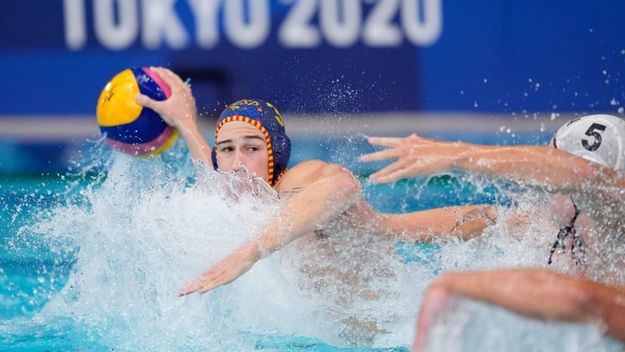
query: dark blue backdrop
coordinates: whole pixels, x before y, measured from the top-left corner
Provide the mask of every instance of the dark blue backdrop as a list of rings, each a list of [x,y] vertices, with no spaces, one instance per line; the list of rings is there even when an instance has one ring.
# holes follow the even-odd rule
[[[603,111],[616,113],[625,101],[625,28],[622,17],[625,12],[625,2],[620,0],[586,1],[582,0],[520,1],[494,0],[472,1],[432,0],[336,0],[336,4],[355,3],[363,10],[356,39],[343,44],[332,42],[324,32],[328,27],[321,19],[321,2],[314,0],[269,0],[271,21],[262,28],[268,35],[249,48],[242,48],[225,29],[224,1],[220,2],[217,19],[218,40],[212,48],[201,48],[197,38],[198,30],[190,0],[177,1],[173,13],[183,26],[188,42],[174,49],[167,40],[151,49],[144,39],[145,9],[168,0],[62,0],[21,0],[5,5],[0,13],[0,73],[2,80],[0,99],[0,117],[19,115],[93,114],[100,89],[115,73],[127,67],[145,65],[164,65],[191,79],[201,108],[210,111],[221,108],[226,102],[245,96],[254,96],[272,100],[284,111],[300,113],[319,112],[418,111],[462,111],[508,113],[590,112]],[[124,1],[137,6],[132,21],[139,27],[125,44],[115,48],[105,45],[95,30],[95,7],[113,4],[118,11]],[[301,1],[314,5],[304,24],[320,34],[320,41],[308,48],[290,48],[278,35]],[[374,10],[383,3],[391,11],[388,26],[398,31],[400,40],[377,46],[363,39]],[[404,17],[416,17],[436,33],[430,40],[409,40],[403,24]],[[84,16],[84,22],[73,22],[74,27],[84,27],[84,40],[71,44],[67,37],[69,21],[63,10],[71,8]],[[437,15],[443,20],[439,32],[428,11],[442,3]],[[118,13],[112,19],[114,25],[129,20]],[[420,15],[404,6],[411,3],[419,5]],[[248,21],[251,16],[247,8],[242,14]]]

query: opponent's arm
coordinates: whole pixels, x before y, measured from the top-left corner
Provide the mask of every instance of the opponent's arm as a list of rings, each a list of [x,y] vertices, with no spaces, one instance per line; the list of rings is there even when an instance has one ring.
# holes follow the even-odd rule
[[[451,295],[457,295],[499,306],[525,316],[546,320],[579,321],[586,321],[600,318],[606,326],[608,334],[625,341],[625,290],[580,278],[540,269],[504,269],[495,271],[454,273],[446,273],[440,276],[429,286],[424,295],[417,322],[417,333],[412,351],[421,351],[426,345],[429,331],[436,319],[447,306]]]
[[[455,163],[455,167],[465,170],[490,175],[497,175],[504,178],[531,186],[543,187],[553,193],[573,193],[583,191],[588,188],[610,191],[617,189],[625,189],[625,178],[621,177],[617,171],[589,161],[564,151],[546,146],[513,146],[509,147],[469,145],[466,152],[460,154]]]
[[[424,138],[414,135],[404,138],[382,138],[372,137],[368,140],[371,144],[389,147],[385,150],[365,155],[361,159],[366,162],[378,161],[388,159],[397,159],[394,163],[370,176],[373,181],[384,183],[392,182],[402,178],[430,174],[452,169],[460,169],[472,172],[501,177],[530,186],[543,187],[552,192],[570,193],[579,192],[599,192],[611,198],[625,189],[625,176],[613,170],[563,151],[545,146],[488,146],[459,142],[444,142]]]
[[[275,220],[261,233],[253,239],[245,243],[219,263],[204,273],[201,277],[185,286],[178,294],[185,295],[195,292],[203,293],[230,282],[234,280],[247,271],[261,258],[300,237],[321,228],[328,222],[354,204],[360,197],[360,187],[358,181],[344,168],[319,161],[310,161],[301,164],[287,173],[277,187],[279,191],[289,191],[299,189],[288,200],[283,210]]]
[[[454,236],[464,240],[480,235],[485,228],[495,222],[497,218],[497,213],[494,207],[490,205],[480,205],[454,206],[425,210],[402,214],[391,214],[377,213],[371,209],[367,203],[361,205],[373,227],[376,234],[387,236],[394,240],[403,241],[409,241],[426,242],[441,236]]]
[[[165,122],[174,127],[179,131],[190,149],[193,159],[200,161],[212,168],[211,153],[211,148],[201,134],[197,124],[197,112],[195,100],[192,94],[190,87],[181,80],[179,76],[174,73],[170,70],[165,68],[151,68],[152,71],[159,75],[171,89],[171,96],[163,101],[156,101],[142,94],[137,95],[135,99],[138,103],[155,111],[162,117]]]

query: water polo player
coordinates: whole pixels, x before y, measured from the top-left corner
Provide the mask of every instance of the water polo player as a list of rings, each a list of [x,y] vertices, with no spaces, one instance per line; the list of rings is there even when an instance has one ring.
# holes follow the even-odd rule
[[[211,148],[199,132],[196,121],[196,105],[190,89],[180,78],[168,69],[152,68],[171,87],[172,95],[165,101],[155,101],[140,95],[136,98],[138,102],[157,111],[167,123],[177,128],[189,147],[194,159],[223,172],[235,172],[244,168],[250,174],[261,178],[271,185],[279,194],[290,194],[281,213],[266,229],[244,244],[196,280],[187,285],[180,291],[181,296],[195,292],[205,292],[232,281],[250,269],[260,258],[297,239],[307,235],[306,240],[315,241],[315,231],[322,230],[331,234],[339,219],[344,219],[341,225],[355,229],[360,228],[391,239],[411,239],[424,240],[427,236],[455,233],[459,236],[470,236],[480,232],[487,224],[486,217],[480,215],[486,208],[479,206],[450,207],[406,214],[381,214],[374,212],[368,204],[362,200],[359,183],[346,168],[317,160],[305,161],[287,169],[290,152],[290,142],[285,132],[284,120],[276,108],[269,103],[258,100],[242,100],[227,107],[218,120],[216,127],[215,147]]]
[[[515,268],[473,272],[447,272],[440,275],[430,284],[424,293],[417,321],[417,330],[412,350],[414,352],[424,351],[427,345],[431,329],[441,314],[448,311],[450,298],[460,296],[498,306],[524,316],[547,321],[599,323],[602,333],[612,336],[625,343],[625,304],[622,299],[625,295],[625,285],[608,284],[572,275],[557,273],[550,270],[533,268]]]
[[[388,149],[362,156],[362,160],[368,162],[389,159],[397,159],[394,163],[371,175],[372,180],[383,183],[392,182],[401,178],[434,173],[452,169],[459,169],[471,172],[501,177],[530,186],[544,189],[559,197],[558,203],[569,203],[568,211],[562,222],[562,229],[556,236],[553,250],[564,247],[564,239],[571,240],[569,247],[576,262],[582,264],[587,260],[580,235],[575,229],[582,222],[598,235],[594,242],[601,243],[605,236],[617,235],[625,232],[625,208],[623,201],[625,194],[625,120],[609,115],[589,115],[569,122],[560,128],[555,135],[550,146],[488,146],[457,142],[446,142],[423,138],[416,135],[403,138],[370,138],[370,143],[387,147]],[[598,255],[591,259],[601,261],[606,255]],[[604,249],[596,248],[595,253],[605,253]],[[614,275],[625,275],[616,271]],[[551,255],[546,261],[551,262]]]
[[[551,263],[553,253],[558,249],[565,249],[568,236],[571,253],[577,264],[584,264],[588,260],[595,264],[591,276],[600,277],[602,282],[540,269],[505,269],[480,272],[445,273],[438,277],[427,289],[421,305],[413,351],[420,351],[425,348],[431,325],[444,310],[451,295],[457,295],[501,306],[519,314],[546,320],[583,321],[599,320],[605,327],[605,332],[625,342],[625,305],[621,302],[625,294],[625,272],[623,243],[625,211],[625,173],[625,120],[609,115],[589,115],[569,122],[558,130],[549,146],[524,146],[502,147],[435,141],[414,135],[404,138],[371,138],[369,142],[389,149],[363,156],[363,161],[376,161],[391,158],[398,160],[371,176],[377,182],[392,182],[400,178],[434,173],[450,169],[459,169],[502,177],[525,184],[542,188],[554,194],[561,194],[559,201],[568,201],[571,205],[568,223],[557,235],[547,261]],[[594,244],[589,258],[576,228],[583,211],[590,216],[590,226],[585,226]]]

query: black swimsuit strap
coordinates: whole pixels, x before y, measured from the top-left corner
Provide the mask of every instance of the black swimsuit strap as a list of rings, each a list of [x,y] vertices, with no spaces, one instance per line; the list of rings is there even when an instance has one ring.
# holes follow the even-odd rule
[[[574,227],[576,221],[578,216],[580,213],[580,211],[577,206],[572,197],[571,196],[571,201],[574,207],[574,214],[570,222],[570,227]]]
[[[558,233],[557,238],[552,247],[550,253],[548,260],[548,265],[552,264],[552,258],[554,254],[558,247],[565,249],[566,246],[564,241],[568,235],[573,235],[573,241],[571,251],[572,256],[575,257],[576,249],[580,254],[580,258],[575,258],[577,265],[584,265],[585,263],[586,252],[584,246],[581,236],[578,234],[575,228],[575,223],[580,213],[580,211],[574,201],[572,197],[571,198],[575,212],[569,223],[569,225],[560,229]]]

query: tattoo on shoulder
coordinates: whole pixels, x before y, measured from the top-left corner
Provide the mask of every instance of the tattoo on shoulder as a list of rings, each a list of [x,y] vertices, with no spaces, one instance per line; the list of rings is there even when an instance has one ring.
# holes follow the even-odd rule
[[[296,187],[290,190],[280,191],[278,195],[280,197],[288,197],[292,196],[292,195],[300,192],[303,188],[304,187]]]

